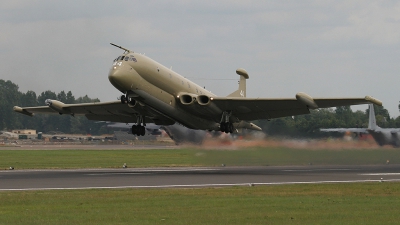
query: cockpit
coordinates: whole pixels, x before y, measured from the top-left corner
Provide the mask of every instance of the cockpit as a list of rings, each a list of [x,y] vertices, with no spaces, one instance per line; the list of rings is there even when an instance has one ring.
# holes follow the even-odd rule
[[[136,58],[132,55],[122,55],[120,56],[114,60],[114,62],[121,61],[130,61],[137,62]]]

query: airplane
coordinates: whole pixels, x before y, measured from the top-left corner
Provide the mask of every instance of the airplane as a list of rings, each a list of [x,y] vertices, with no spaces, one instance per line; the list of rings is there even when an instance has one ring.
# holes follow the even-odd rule
[[[241,68],[235,71],[240,77],[238,89],[226,97],[219,97],[202,87],[189,80],[172,70],[144,55],[115,44],[110,44],[125,51],[114,60],[108,74],[108,78],[111,84],[123,94],[118,101],[77,104],[68,104],[55,100],[49,99],[45,101],[46,106],[34,107],[24,107],[14,106],[13,111],[31,116],[35,113],[57,113],[61,115],[84,115],[90,120],[130,123],[137,123],[132,128],[132,133],[138,135],[144,135],[146,123],[153,123],[157,125],[172,125],[177,123],[191,129],[200,130],[219,131],[227,133],[235,133],[240,127],[255,130],[262,129],[249,121],[263,119],[270,119],[305,114],[309,114],[311,109],[326,108],[340,106],[374,103],[382,106],[382,102],[369,96],[362,98],[314,98],[303,92],[296,93],[295,98],[246,98],[246,81],[249,77],[247,71]]]
[[[164,130],[169,137],[173,140],[176,145],[185,144],[195,144],[197,145],[202,144],[207,135],[207,132],[203,130],[196,130],[187,128],[179,124],[176,123],[172,125],[168,125],[160,126],[152,124],[146,124],[146,135],[161,135],[161,130]],[[128,124],[120,123],[113,123],[105,125],[109,128],[114,129],[118,129],[123,130],[128,132],[126,133],[132,133],[132,126],[136,124],[126,123]]]
[[[105,126],[108,128],[115,130],[121,130],[129,132],[127,133],[132,133],[132,126],[136,124],[130,123],[107,123]],[[161,126],[156,125],[152,124],[147,124],[145,134],[150,135],[160,135],[162,134],[160,128],[161,130]]]
[[[373,104],[369,104],[369,121],[368,128],[332,128],[320,129],[320,131],[325,132],[341,132],[339,133],[351,132],[363,134],[369,134],[373,137],[377,144],[381,146],[386,145],[391,145],[394,147],[400,147],[400,128],[382,128],[377,125],[375,115],[374,108]]]

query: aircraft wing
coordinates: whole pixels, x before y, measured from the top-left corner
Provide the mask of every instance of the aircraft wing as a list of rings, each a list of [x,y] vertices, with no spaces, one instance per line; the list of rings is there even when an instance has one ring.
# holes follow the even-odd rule
[[[383,105],[380,101],[371,97],[367,96],[364,98],[313,98],[303,93],[298,93],[294,99],[278,99],[256,98],[244,98],[238,97],[234,98],[220,97],[213,97],[211,101],[216,107],[223,111],[232,111],[232,114],[240,120],[249,120],[247,121],[262,119],[268,119],[305,114],[310,114],[309,109],[327,108],[332,107],[364,104],[373,103],[379,105]]]
[[[151,108],[137,104],[133,105],[127,104],[122,104],[121,101],[103,102],[76,104],[67,104],[54,100],[50,100],[48,105],[49,106],[29,107],[21,107],[15,106],[14,111],[27,115],[32,116],[36,113],[45,114],[57,114],[82,115],[86,116],[89,120],[104,121],[131,123],[137,123],[137,115],[145,115],[145,123],[154,123],[158,125],[170,125],[176,123],[172,120]]]
[[[360,133],[368,133],[368,132],[367,128],[328,128],[326,129],[320,129],[320,131],[325,132],[336,132],[343,133],[347,132]]]

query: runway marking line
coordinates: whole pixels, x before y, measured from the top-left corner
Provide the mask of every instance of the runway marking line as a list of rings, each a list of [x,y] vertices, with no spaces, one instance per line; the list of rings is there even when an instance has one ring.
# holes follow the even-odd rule
[[[76,190],[99,189],[122,189],[129,188],[133,189],[146,188],[191,188],[212,187],[216,187],[239,186],[244,186],[267,185],[276,185],[299,184],[314,184],[337,183],[355,183],[378,182],[400,182],[400,179],[388,179],[386,180],[359,180],[337,181],[321,181],[299,182],[280,182],[258,183],[242,183],[220,184],[204,184],[182,185],[158,185],[150,186],[146,185],[142,186],[126,186],[104,187],[87,187],[65,188],[32,188],[4,189],[0,189],[0,191],[24,191],[47,190]]]
[[[383,176],[396,175],[400,175],[400,173],[367,173],[365,174],[359,174],[362,175],[366,175],[379,176]]]
[[[321,171],[355,171],[359,169],[286,169],[288,170],[283,170],[281,171],[288,172],[304,172]]]

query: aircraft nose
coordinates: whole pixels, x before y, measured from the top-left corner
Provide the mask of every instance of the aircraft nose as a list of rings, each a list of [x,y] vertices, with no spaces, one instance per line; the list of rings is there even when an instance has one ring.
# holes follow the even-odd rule
[[[124,76],[122,71],[117,69],[118,68],[112,67],[109,72],[108,77],[111,84],[116,88],[122,92],[124,92],[125,91],[123,87],[124,81]]]

